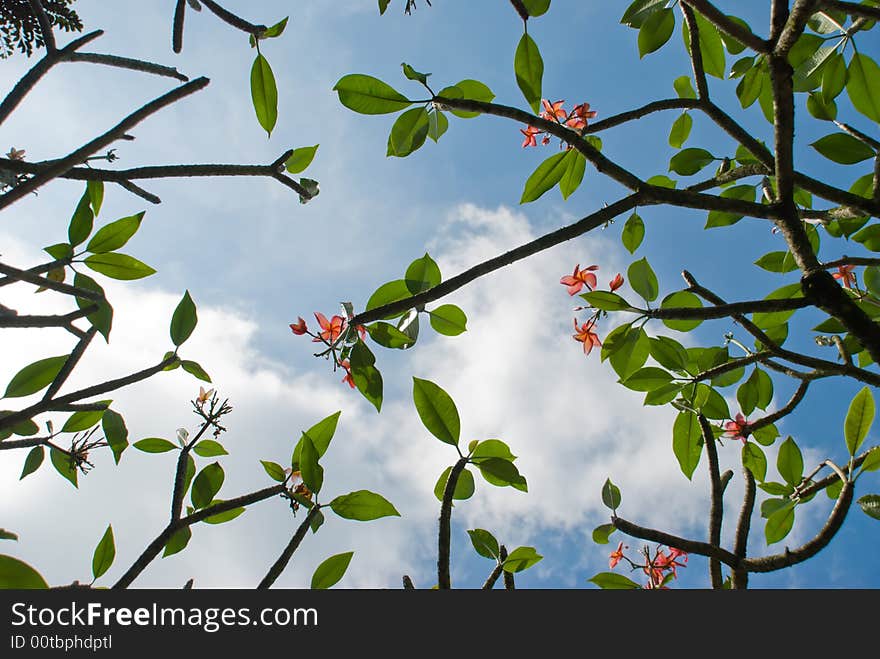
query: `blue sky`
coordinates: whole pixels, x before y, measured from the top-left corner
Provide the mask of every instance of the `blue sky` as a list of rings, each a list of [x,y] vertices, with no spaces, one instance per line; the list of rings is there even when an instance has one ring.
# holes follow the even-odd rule
[[[321,144],[306,175],[321,182],[321,195],[303,207],[289,189],[264,179],[197,179],[145,182],[164,202],[156,207],[109,184],[101,217],[106,221],[146,209],[144,226],[125,250],[159,270],[152,278],[106,288],[117,314],[110,346],[96,346],[70,387],[121,375],[153,363],[169,348],[166,323],[185,288],[199,304],[200,324],[182,355],[200,361],[235,408],[228,423],[225,496],[268,486],[259,459],[285,462],[302,429],[341,409],[340,426],[325,462],[327,495],[365,488],[383,493],[403,515],[366,524],[333,518],[305,542],[277,586],[306,587],[316,564],[333,553],[356,551],[342,587],[397,587],[404,572],[425,588],[436,579],[436,478],[456,455],[425,432],[411,402],[411,376],[437,381],[458,403],[465,440],[498,437],[509,443],[530,486],[527,494],[479,483],[473,499],[455,505],[453,534],[453,585],[479,586],[492,567],[472,552],[464,529],[486,527],[510,547],[533,546],[546,558],[517,579],[522,587],[585,588],[590,575],[605,570],[612,545],[596,546],[589,533],[608,519],[598,493],[607,476],[622,488],[624,518],[702,540],[708,506],[704,458],[691,483],[680,472],[671,450],[672,409],[641,408],[641,395],[620,388],[612,369],[571,341],[572,301],[557,281],[577,264],[598,264],[601,285],[645,255],[660,277],[661,295],[683,288],[682,268],[726,299],[751,299],[797,278],[764,273],[751,263],[783,243],[763,220],[744,220],[732,228],[702,231],[705,213],[653,207],[639,210],[647,225],[645,244],[631,257],[619,242],[623,220],[488,276],[449,297],[469,314],[468,332],[458,338],[424,336],[414,350],[399,354],[375,348],[385,382],[385,402],[379,415],[287,328],[300,315],[313,324],[312,312],[336,313],[341,300],[361,309],[378,284],[401,277],[409,262],[429,251],[446,277],[614,202],[623,191],[588,168],[583,184],[565,203],[555,189],[533,204],[518,205],[524,180],[556,146],[523,150],[517,125],[501,118],[451,119],[449,133],[403,160],[384,156],[393,116],[359,116],[342,107],[331,87],[344,74],[365,72],[421,99],[420,86],[402,77],[401,61],[428,73],[435,89],[471,77],[490,85],[499,103],[526,107],[514,80],[512,59],[522,24],[507,3],[434,2],[405,17],[399,0],[381,17],[372,1],[247,3],[228,1],[229,8],[266,25],[290,14],[286,33],[261,47],[275,70],[279,91],[279,121],[269,140],[251,108],[248,82],[253,53],[245,37],[204,12],[188,14],[182,55],[170,49],[171,3],[76,2],[88,29],[106,29],[92,49],[171,64],[191,77],[208,76],[210,87],[144,122],[134,132],[137,140],[118,144],[119,166],[176,162],[269,163],[288,148]],[[5,455],[0,468],[0,525],[20,534],[20,542],[2,549],[32,562],[53,584],[87,579],[93,547],[111,522],[117,537],[117,561],[101,583],[110,584],[164,525],[173,466],[170,454],[148,455],[129,448],[117,468],[106,454],[75,491],[47,467],[18,483],[23,455]],[[635,32],[617,23],[625,5],[611,12],[598,4],[557,0],[548,14],[529,23],[545,61],[544,95],[573,105],[587,100],[602,118],[674,94],[672,80],[691,71],[678,33],[664,49],[639,61]],[[168,79],[76,63],[54,69],[3,126],[0,148],[26,148],[29,161],[59,157],[112,125],[123,115],[174,86]],[[252,587],[280,552],[297,524],[281,500],[254,507],[231,524],[196,529],[187,551],[153,563],[134,586],[176,587],[193,576],[197,587]],[[870,545],[876,523],[854,509],[836,540],[816,558],[792,570],[752,578],[757,588],[880,586]],[[82,185],[59,180],[8,210],[0,230],[0,253],[15,265],[35,264],[41,247],[61,241]],[[126,417],[132,439],[166,437],[195,422],[188,403],[200,383],[177,370],[116,393],[113,403]],[[819,382],[798,414],[779,426],[799,441],[808,469],[827,458],[843,460],[842,424],[849,400],[859,387],[837,382]],[[665,142],[675,112],[660,114],[603,134],[604,151],[642,177],[666,172],[673,151]],[[0,347],[0,381],[31,361],[70,349],[68,338],[47,330]],[[823,159],[805,145],[831,130],[808,121],[798,131],[798,167],[846,186],[855,175]],[[696,115],[689,143],[726,156],[732,148],[721,132]],[[787,543],[796,547],[821,527],[828,503],[805,506]],[[56,313],[58,301],[10,286],[8,306]],[[719,344],[734,325],[720,320],[678,339],[689,345]],[[705,562],[693,556],[678,585],[706,586]],[[756,105],[742,114],[742,123],[770,142],[771,132]],[[734,83],[710,81],[716,102],[737,111]],[[32,62],[15,56],[0,68],[7,89]],[[726,497],[727,541],[742,489],[737,476]],[[764,547],[762,522],[755,519],[751,545],[758,553],[776,553],[782,546]],[[724,442],[721,465],[738,470],[739,442]],[[765,15],[748,3],[756,31],[764,33]],[[779,384],[773,406],[784,405],[793,387]],[[829,245],[822,258],[838,258],[840,247]],[[740,3],[718,3],[740,13]]]

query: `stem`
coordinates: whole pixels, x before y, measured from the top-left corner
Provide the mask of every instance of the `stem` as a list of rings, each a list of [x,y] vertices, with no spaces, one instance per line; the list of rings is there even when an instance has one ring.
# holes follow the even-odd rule
[[[756,484],[754,476],[750,470],[744,467],[743,471],[745,484],[745,489],[743,501],[739,516],[734,543],[734,554],[741,559],[745,558],[747,550],[748,538],[756,497]],[[748,572],[741,569],[735,569],[732,575],[731,584],[733,589],[746,589],[748,585]]]
[[[311,521],[320,509],[320,505],[315,504],[310,510],[299,526],[282,553],[257,586],[257,590],[266,589],[271,587],[289,563],[294,553],[304,538],[309,528]]]
[[[705,416],[698,414],[698,419],[702,433],[708,459],[711,493],[711,498],[709,522],[709,543],[713,546],[720,547],[723,516],[723,490],[721,482],[717,450],[713,431]],[[721,565],[717,558],[710,557],[709,563],[711,584],[713,589],[722,589],[722,582]]]
[[[622,518],[612,516],[611,521],[615,528],[630,536],[676,548],[691,553],[717,559],[722,563],[734,568],[741,562],[734,554],[720,547],[703,542],[691,540],[673,535],[662,531],[639,526]]]
[[[468,461],[467,457],[462,457],[455,463],[450,472],[444,489],[439,522],[438,545],[438,589],[451,589],[450,572],[451,517],[453,501],[453,496],[459,476]]]

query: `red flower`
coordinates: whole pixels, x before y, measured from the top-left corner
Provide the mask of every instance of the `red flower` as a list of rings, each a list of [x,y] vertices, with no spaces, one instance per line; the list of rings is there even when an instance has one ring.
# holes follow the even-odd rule
[[[846,265],[838,266],[838,271],[832,275],[835,279],[838,279],[845,288],[850,288],[857,284],[853,270],[856,266],[849,264]]]
[[[573,296],[579,292],[585,285],[591,290],[596,286],[597,280],[595,275],[591,271],[598,270],[598,265],[592,265],[580,271],[579,264],[577,264],[572,275],[568,275],[561,278],[560,283],[568,287],[568,293]]]
[[[302,317],[298,317],[298,322],[290,324],[289,326],[293,333],[297,335],[303,335],[308,331],[306,323]]]
[[[576,333],[573,337],[576,340],[583,343],[585,355],[589,355],[593,347],[602,345],[598,335],[592,331],[595,323],[595,319],[585,322],[579,329],[577,323],[577,319],[574,319],[574,325]]]
[[[590,104],[586,102],[575,106],[570,117],[566,122],[566,125],[577,130],[581,130],[587,127],[588,123],[588,120],[597,116],[597,111],[590,111]]]
[[[741,412],[736,415],[734,420],[729,421],[724,424],[725,431],[724,436],[742,440],[745,444],[746,440],[744,434],[747,430],[748,426],[748,422]]]
[[[611,281],[609,284],[610,291],[612,292],[620,288],[624,284],[624,279],[619,272]]]
[[[349,360],[345,360],[339,364],[346,372],[346,374],[342,381],[348,384],[352,389],[356,388],[351,372],[350,368],[350,364]]]
[[[567,111],[563,108],[564,100],[558,101],[552,104],[545,99],[542,99],[542,103],[545,110],[539,114],[541,117],[549,121],[564,121],[567,119],[568,115]]]
[[[616,550],[610,554],[609,566],[612,570],[620,561],[623,557],[623,542],[620,542]]]
[[[346,321],[342,316],[335,315],[328,321],[326,317],[319,312],[315,312],[315,316],[322,330],[317,337],[313,338],[313,342],[322,340],[329,344],[335,343],[342,333],[345,327]]]
[[[520,131],[525,137],[521,147],[525,148],[529,146],[537,146],[536,136],[541,132],[537,127],[529,126],[524,130],[520,128]]]

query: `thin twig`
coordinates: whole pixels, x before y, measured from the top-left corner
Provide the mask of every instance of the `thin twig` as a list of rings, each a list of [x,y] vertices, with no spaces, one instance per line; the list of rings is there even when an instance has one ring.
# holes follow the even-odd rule
[[[129,130],[151,115],[163,108],[174,103],[191,94],[204,88],[210,81],[206,78],[202,77],[183,85],[148,103],[128,116],[115,126],[63,158],[55,161],[41,173],[16,186],[0,198],[0,209],[5,208],[78,164],[85,162],[86,158],[118,139]]]
[[[299,546],[306,535],[312,520],[319,512],[320,506],[316,503],[310,510],[279,557],[256,587],[259,590],[271,587],[289,563],[294,553]]]
[[[721,544],[721,536],[723,517],[723,490],[721,482],[718,457],[714,434],[711,426],[703,414],[698,414],[697,417],[706,450],[710,482],[709,544],[718,548]],[[709,562],[710,578],[712,589],[722,589],[722,581],[721,565],[717,558],[710,557]]]

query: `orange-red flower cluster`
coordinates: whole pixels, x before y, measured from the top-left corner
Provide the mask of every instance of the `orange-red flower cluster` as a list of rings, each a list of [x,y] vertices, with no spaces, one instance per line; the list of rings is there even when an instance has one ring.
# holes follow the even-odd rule
[[[642,550],[644,563],[637,563],[625,556],[624,551],[627,547],[621,541],[615,550],[610,554],[609,567],[613,570],[623,559],[634,569],[640,568],[649,577],[644,589],[669,589],[666,584],[677,577],[677,567],[687,567],[688,554],[684,551],[670,546],[668,553],[664,553],[661,547],[657,547],[652,558],[647,546]]]
[[[319,312],[314,313],[320,329],[315,334],[310,331],[303,317],[298,317],[297,322],[289,324],[291,331],[296,335],[310,335],[313,342],[319,342],[329,346],[329,350],[333,355],[335,365],[342,368],[346,373],[342,381],[352,388],[356,387],[351,371],[349,359],[340,360],[336,353],[335,348],[338,341],[347,334],[349,320],[339,315],[334,315],[329,319],[323,314]],[[363,341],[366,337],[366,327],[356,324],[355,329]]]
[[[594,272],[598,270],[598,265],[592,265],[582,269],[577,263],[572,274],[563,276],[560,280],[561,285],[566,286],[568,293],[572,296],[578,293],[585,287],[591,291],[597,286],[597,278]],[[576,317],[574,321],[575,333],[572,338],[583,344],[584,355],[589,355],[593,348],[602,345],[599,337],[595,330],[595,326],[602,312],[597,310],[591,318],[579,326]],[[609,290],[613,292],[621,287],[625,281],[623,277],[619,272],[609,283]],[[577,307],[577,311],[585,307]]]
[[[590,104],[585,102],[575,106],[570,113],[564,108],[565,101],[561,100],[551,103],[546,99],[542,99],[543,110],[539,116],[543,119],[556,122],[578,131],[583,131],[588,126],[588,120],[597,116],[597,112],[590,109]],[[520,131],[525,137],[521,147],[536,146],[538,136],[544,134],[541,140],[542,146],[550,143],[550,136],[545,131],[533,126],[528,126]]]

